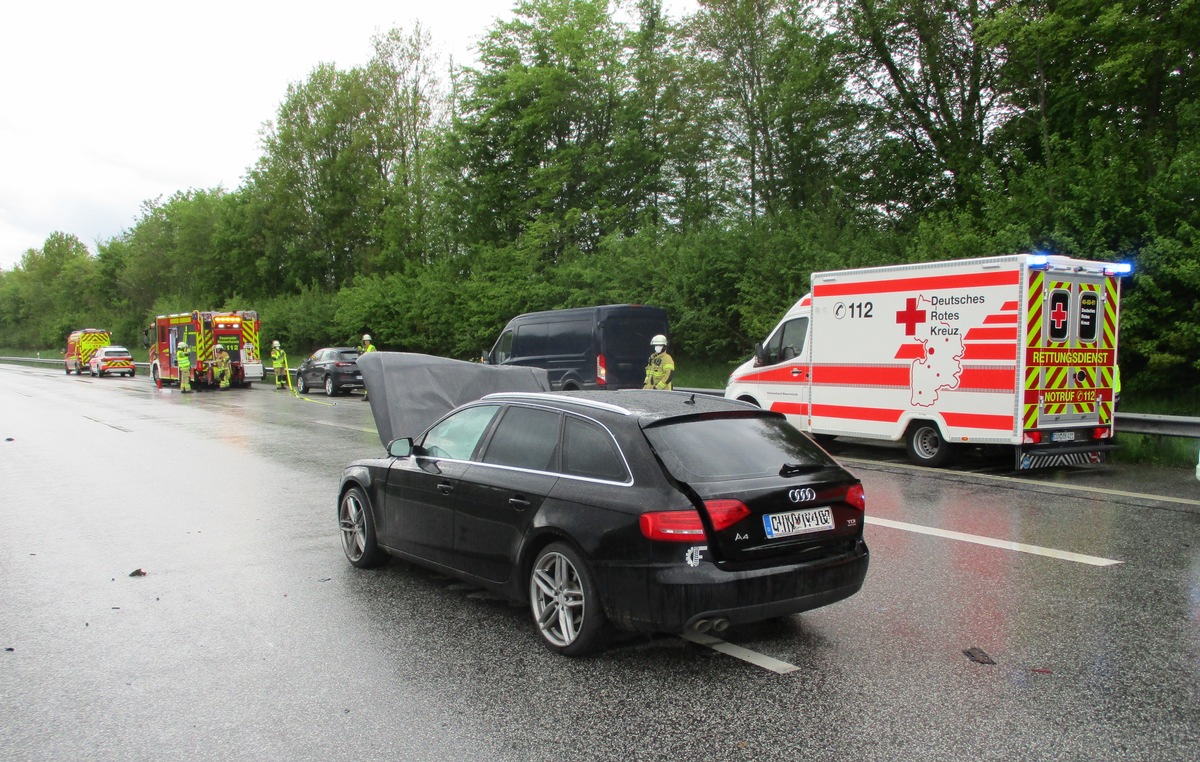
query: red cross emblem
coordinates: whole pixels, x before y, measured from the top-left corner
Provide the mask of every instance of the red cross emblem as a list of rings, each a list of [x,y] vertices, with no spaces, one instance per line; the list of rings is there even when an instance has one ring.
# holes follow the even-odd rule
[[[1055,330],[1061,330],[1068,317],[1068,313],[1061,303],[1056,303],[1052,309],[1050,314],[1050,318],[1054,325]]]
[[[896,319],[897,324],[905,324],[905,336],[914,336],[915,332],[916,324],[926,322],[926,311],[917,309],[917,298],[908,298],[905,309],[897,312]]]

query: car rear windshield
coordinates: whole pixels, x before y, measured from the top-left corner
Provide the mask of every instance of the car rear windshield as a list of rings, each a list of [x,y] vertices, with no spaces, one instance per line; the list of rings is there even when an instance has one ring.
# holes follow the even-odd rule
[[[781,418],[754,415],[750,416],[695,418],[646,428],[645,434],[672,474],[681,481],[703,482],[781,474],[785,466],[800,471],[834,465],[834,461],[810,440]]]
[[[357,350],[346,350],[344,351],[337,352],[337,361],[346,362],[353,362],[357,360],[360,354]]]
[[[105,349],[103,352],[104,355],[108,357],[114,357],[125,358],[130,356],[129,350],[119,350]]]

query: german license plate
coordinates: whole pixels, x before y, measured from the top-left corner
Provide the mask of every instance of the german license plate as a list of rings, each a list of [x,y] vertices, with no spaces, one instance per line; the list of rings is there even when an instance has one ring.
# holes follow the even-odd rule
[[[763,522],[766,536],[771,539],[834,529],[834,522],[831,509],[826,507],[796,511],[786,513],[763,515]]]
[[[1075,431],[1061,431],[1051,433],[1051,442],[1069,442],[1075,440]]]

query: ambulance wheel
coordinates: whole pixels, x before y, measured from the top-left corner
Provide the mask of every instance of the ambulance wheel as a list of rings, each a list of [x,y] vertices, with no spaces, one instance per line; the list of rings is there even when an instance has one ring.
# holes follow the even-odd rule
[[[297,374],[296,385],[296,391],[300,394],[307,394],[310,390],[302,374]]]
[[[337,395],[337,391],[332,376],[327,376],[325,379],[324,386],[325,392],[327,396],[332,397]]]
[[[387,556],[386,552],[378,546],[370,502],[364,492],[356,486],[351,488],[343,495],[339,505],[338,514],[344,553],[351,564],[359,568],[368,568],[380,564]]]
[[[909,458],[914,464],[932,467],[939,467],[947,464],[951,461],[953,453],[953,446],[945,440],[936,424],[925,421],[918,421],[911,424],[906,435],[906,445]]]
[[[759,402],[752,397],[744,395],[740,397],[739,396],[738,401],[744,402],[755,406],[756,407],[760,407]]]

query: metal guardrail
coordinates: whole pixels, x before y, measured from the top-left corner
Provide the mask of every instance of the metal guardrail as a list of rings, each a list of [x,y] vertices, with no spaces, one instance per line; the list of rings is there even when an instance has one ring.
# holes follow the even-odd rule
[[[52,359],[21,357],[4,357],[0,356],[0,362],[8,362],[17,364],[52,365],[61,367],[65,362],[61,359]],[[133,362],[135,369],[149,373],[150,369],[150,364],[146,362]],[[274,377],[274,369],[264,366],[264,379],[268,376]],[[295,376],[296,368],[289,368],[289,375]]]
[[[1156,415],[1118,412],[1114,415],[1117,433],[1141,434],[1196,439],[1200,439],[1200,417]],[[0,362],[23,363],[38,365],[63,365],[63,359],[46,359],[22,357],[0,357]],[[724,389],[691,388],[677,387],[676,391],[689,392],[714,396],[723,396]],[[149,363],[133,363],[136,368],[149,371]],[[274,371],[270,368],[263,368],[266,375],[274,376]],[[295,369],[289,369],[293,374]]]

